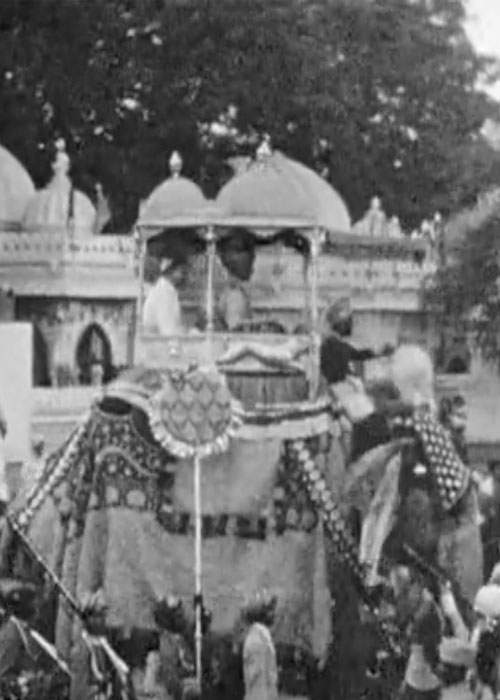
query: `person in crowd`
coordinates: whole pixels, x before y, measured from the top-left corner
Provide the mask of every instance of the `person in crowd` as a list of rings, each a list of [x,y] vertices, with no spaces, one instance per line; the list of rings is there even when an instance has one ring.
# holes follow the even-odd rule
[[[470,640],[470,631],[463,618],[456,600],[451,583],[447,582],[446,584],[441,585],[440,606],[445,619],[445,623],[446,633],[459,640],[466,641]]]
[[[244,700],[278,700],[278,672],[275,648],[270,629],[274,622],[277,599],[266,592],[255,595],[245,608],[244,615],[248,628],[243,645],[243,667],[245,691]]]
[[[449,433],[452,439],[457,452],[464,464],[468,464],[468,454],[466,436],[465,434],[467,421],[467,406],[464,397],[459,394],[450,399],[446,397],[442,399],[440,406],[440,420]]]
[[[0,579],[0,605],[1,609],[0,638],[0,697],[5,698],[29,697],[46,698],[66,697],[69,684],[69,670],[66,664],[59,656],[55,648],[31,626],[37,612],[37,590],[35,586],[27,582],[15,579]]]
[[[442,683],[441,700],[475,700],[475,696],[471,689],[468,677],[470,670],[474,668],[475,660],[475,651],[472,645],[468,641],[454,637],[444,637],[439,647],[440,664],[439,675]]]
[[[35,614],[35,603],[36,591],[35,587],[20,581],[3,579],[0,586],[0,602],[3,620],[0,629],[0,679],[17,674],[28,665],[33,666],[34,643],[29,636],[27,626]]]
[[[476,684],[474,700],[497,700],[500,689],[500,629],[499,618],[497,618],[482,630],[478,638],[476,654]]]
[[[160,274],[154,285],[150,288],[145,301],[143,311],[143,325],[145,332],[159,334],[163,336],[174,336],[182,334],[184,330],[181,307],[177,289],[185,280],[186,268],[184,262],[180,260],[171,260],[163,258],[160,263]]]
[[[253,274],[255,259],[255,239],[249,232],[240,231],[219,241],[218,246],[218,251],[221,261],[229,275],[229,279],[218,302],[218,310],[225,323],[227,329],[231,331],[248,325],[252,317],[251,301],[248,291],[248,283]]]
[[[402,700],[439,700],[441,683],[438,675],[439,657],[439,645],[441,641],[443,626],[442,618],[432,590],[432,585],[425,580],[424,576],[409,567],[397,565],[390,573],[390,581],[394,596],[397,622],[400,629],[404,631],[409,643],[409,653],[404,678]]]
[[[500,587],[494,583],[487,583],[478,590],[474,602],[475,625],[471,636],[471,640],[476,646],[481,633],[491,625],[495,620],[500,619]]]
[[[489,464],[489,476],[479,483],[478,496],[482,518],[481,533],[484,556],[484,579],[486,580],[490,577],[493,567],[498,560],[500,555],[500,461],[496,460]]]
[[[226,328],[230,331],[232,331],[251,321],[252,313],[250,298],[243,282],[232,275],[219,301],[219,312],[225,323]]]

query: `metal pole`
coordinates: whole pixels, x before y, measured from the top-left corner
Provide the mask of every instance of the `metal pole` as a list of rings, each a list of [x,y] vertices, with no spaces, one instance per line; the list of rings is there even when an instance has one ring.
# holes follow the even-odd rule
[[[195,456],[194,461],[194,480],[195,534],[195,638],[196,660],[196,677],[198,685],[201,691],[202,673],[202,621],[201,619],[202,609],[202,529],[201,490],[201,461],[199,456]]]
[[[145,253],[145,245],[142,239],[141,231],[139,227],[135,227],[134,232],[134,239],[135,243],[134,258],[135,275],[138,279],[139,286],[135,310],[135,317],[133,320],[133,335],[131,341],[131,345],[132,351],[129,357],[131,364],[133,365],[136,357],[138,337],[137,336],[142,333],[142,311],[144,303],[144,275]]]
[[[318,262],[321,242],[319,229],[315,229],[310,239],[310,252],[311,256],[310,277],[311,327],[311,345],[310,349],[311,357],[311,374],[309,388],[309,399],[314,400],[317,394],[319,383],[319,374],[320,370],[319,363],[320,344],[319,323],[318,290]]]
[[[208,343],[208,350],[210,362],[213,360],[213,339],[214,327],[215,305],[215,294],[214,285],[215,269],[216,247],[216,239],[213,225],[206,228],[205,239],[207,246],[207,272],[206,295],[206,336]]]

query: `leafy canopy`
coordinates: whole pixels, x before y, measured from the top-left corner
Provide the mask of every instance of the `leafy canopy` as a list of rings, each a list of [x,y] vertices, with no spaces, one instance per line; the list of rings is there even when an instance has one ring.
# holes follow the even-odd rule
[[[323,172],[341,193],[355,218],[361,216],[374,193],[382,197],[386,210],[412,227],[437,210],[446,213],[472,200],[479,191],[494,181],[497,159],[478,134],[481,124],[498,109],[477,87],[478,77],[495,73],[493,63],[475,54],[463,31],[463,3],[457,0],[87,0],[2,0],[0,7],[0,98],[0,141],[24,162],[40,186],[49,179],[54,138],[64,135],[72,157],[74,183],[92,196],[98,180],[111,200],[114,230],[129,230],[136,217],[139,202],[167,175],[169,153],[175,148],[183,154],[185,172],[201,183],[209,196],[214,194],[228,173],[224,160],[235,153],[252,151],[264,131],[271,135],[273,145]]]

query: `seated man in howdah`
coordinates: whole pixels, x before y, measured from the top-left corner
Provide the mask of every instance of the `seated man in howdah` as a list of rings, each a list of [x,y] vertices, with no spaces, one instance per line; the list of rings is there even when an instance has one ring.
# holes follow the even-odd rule
[[[163,258],[160,263],[160,273],[155,283],[148,292],[143,309],[143,325],[146,332],[159,334],[163,336],[174,336],[182,334],[184,330],[181,308],[178,291],[184,280],[186,271],[184,261],[178,259],[174,260]]]

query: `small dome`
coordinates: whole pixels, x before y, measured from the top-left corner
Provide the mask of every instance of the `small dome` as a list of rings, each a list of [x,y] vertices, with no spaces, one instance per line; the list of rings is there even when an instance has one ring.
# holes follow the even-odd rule
[[[23,230],[37,232],[53,232],[67,230],[71,218],[73,221],[75,235],[85,237],[93,235],[96,219],[96,211],[91,201],[84,193],[73,189],[68,173],[70,166],[70,161],[65,149],[64,140],[60,140],[56,143],[57,153],[56,158],[52,166],[54,175],[50,183],[43,189],[36,192],[30,200],[26,209],[22,224]]]
[[[22,219],[28,203],[35,193],[35,187],[28,173],[17,159],[4,147],[0,146],[0,228],[4,228],[14,224],[19,224]]]
[[[314,226],[317,220],[314,203],[307,194],[299,179],[288,166],[286,157],[276,158],[270,150],[268,143],[264,142],[258,151],[256,161],[249,165],[247,169],[239,171],[221,190],[215,202],[227,213],[227,225],[240,226],[252,229],[304,228]]]
[[[203,223],[203,213],[207,211],[209,204],[199,187],[189,179],[180,175],[182,167],[182,161],[178,153],[174,152],[170,160],[171,176],[153,190],[149,197],[141,206],[139,216],[138,225],[142,226],[159,228],[174,227],[179,228],[196,226]]]
[[[346,205],[341,197],[333,187],[314,171],[301,163],[287,157],[277,150],[273,156],[278,162],[283,162],[285,168],[289,169],[292,175],[296,177],[307,194],[314,203],[316,211],[316,222],[318,226],[329,231],[348,232],[351,228],[351,218]]]

